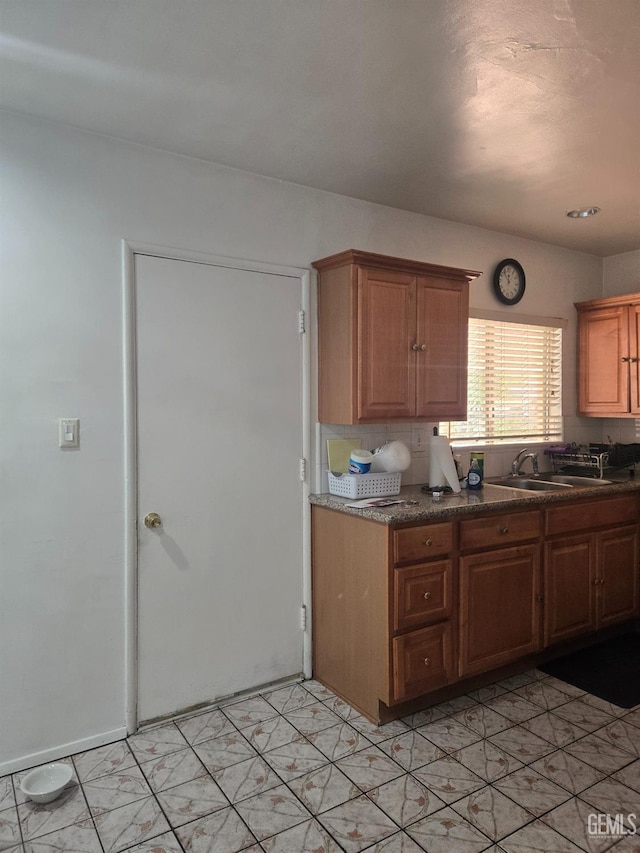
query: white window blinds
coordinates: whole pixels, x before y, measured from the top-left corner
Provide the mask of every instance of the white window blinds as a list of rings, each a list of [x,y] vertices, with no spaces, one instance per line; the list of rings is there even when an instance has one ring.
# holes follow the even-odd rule
[[[468,417],[466,421],[442,423],[440,431],[449,435],[450,440],[456,442],[479,443],[523,441],[548,441],[562,438],[562,329],[556,327],[470,318],[469,328]]]

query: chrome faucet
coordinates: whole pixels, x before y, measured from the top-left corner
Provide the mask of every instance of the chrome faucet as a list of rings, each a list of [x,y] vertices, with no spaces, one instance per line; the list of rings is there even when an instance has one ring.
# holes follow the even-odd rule
[[[534,452],[528,452],[528,448],[523,448],[516,456],[512,463],[511,469],[511,476],[515,477],[519,476],[523,473],[521,470],[523,464],[526,459],[531,459],[532,463],[532,470],[534,475],[538,475],[538,454]]]

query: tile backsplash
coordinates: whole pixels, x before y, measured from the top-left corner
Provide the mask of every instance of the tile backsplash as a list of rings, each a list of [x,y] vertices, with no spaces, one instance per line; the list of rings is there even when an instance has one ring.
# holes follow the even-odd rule
[[[327,474],[328,467],[326,439],[361,437],[363,449],[373,450],[388,441],[399,440],[405,443],[411,452],[412,460],[409,469],[402,474],[403,485],[428,483],[429,474],[429,439],[436,424],[417,424],[337,425],[317,423],[316,428],[316,452],[315,479],[311,490],[317,493],[328,492]],[[592,418],[566,417],[564,421],[564,441],[582,444],[611,440],[623,443],[640,442],[640,420],[611,420]],[[541,455],[549,443],[532,443],[522,442],[509,445],[490,445],[479,447],[455,449],[461,456],[463,470],[466,475],[469,465],[469,454],[471,449],[484,451],[484,472],[487,477],[506,475],[511,469],[511,463],[517,452],[525,446],[540,453],[540,470],[549,469]]]

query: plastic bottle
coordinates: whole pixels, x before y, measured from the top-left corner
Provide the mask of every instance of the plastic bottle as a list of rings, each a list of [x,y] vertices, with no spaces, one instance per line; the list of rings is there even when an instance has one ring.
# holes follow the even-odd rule
[[[471,462],[467,478],[469,490],[479,490],[482,486],[482,472],[477,459],[472,459]]]

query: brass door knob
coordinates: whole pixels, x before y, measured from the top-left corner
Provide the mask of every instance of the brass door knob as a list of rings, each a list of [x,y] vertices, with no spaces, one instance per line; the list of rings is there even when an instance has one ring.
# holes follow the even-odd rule
[[[429,599],[431,595],[430,591],[426,591],[423,596],[425,600],[427,600]]]
[[[152,512],[147,514],[144,519],[144,523],[147,528],[154,529],[162,526],[162,522],[161,517],[156,513]]]

